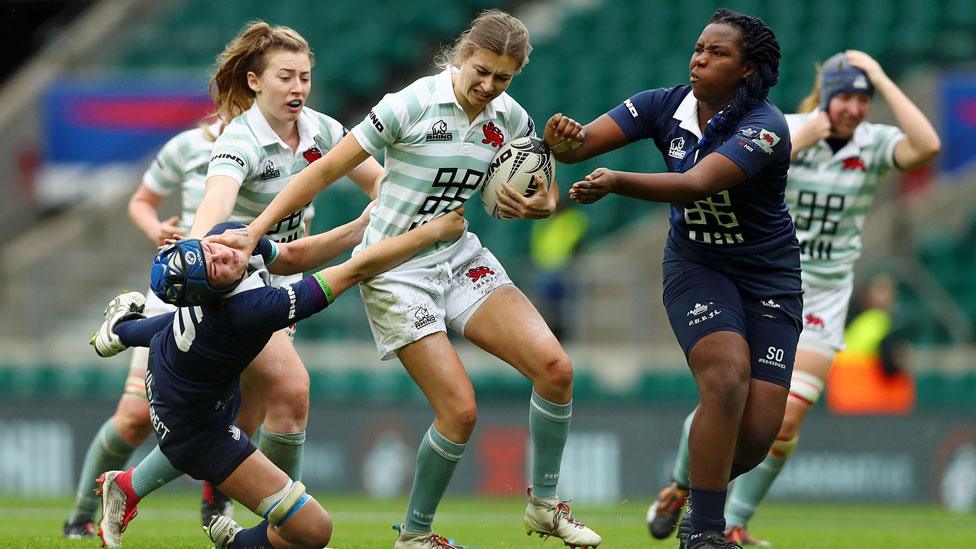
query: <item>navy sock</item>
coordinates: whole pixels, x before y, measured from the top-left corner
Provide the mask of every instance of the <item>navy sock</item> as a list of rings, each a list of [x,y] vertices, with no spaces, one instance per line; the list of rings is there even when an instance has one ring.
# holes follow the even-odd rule
[[[113,331],[118,335],[122,342],[129,347],[148,347],[153,336],[162,329],[173,317],[173,313],[169,313],[147,318],[121,321],[116,324]]]
[[[253,527],[242,530],[235,536],[234,541],[229,547],[236,549],[241,549],[274,548],[269,540],[267,532],[268,528],[268,521],[264,519],[261,523]]]
[[[712,491],[699,489],[692,486],[690,490],[691,505],[690,514],[690,520],[692,527],[692,532],[696,533],[711,530],[723,532],[725,528],[724,510],[727,491]]]

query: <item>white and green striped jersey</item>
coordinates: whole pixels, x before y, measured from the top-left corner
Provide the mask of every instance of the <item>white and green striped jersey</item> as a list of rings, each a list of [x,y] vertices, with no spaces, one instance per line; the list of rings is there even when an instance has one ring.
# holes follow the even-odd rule
[[[188,228],[192,226],[196,211],[204,195],[207,172],[214,144],[213,138],[220,133],[220,121],[205,127],[201,126],[182,132],[169,140],[157,154],[153,162],[146,171],[142,180],[148,189],[160,196],[169,196],[175,191],[181,191],[182,208],[179,225]]]
[[[378,203],[371,213],[370,223],[364,235],[363,246],[400,234],[431,219],[445,210],[456,208],[481,189],[485,173],[496,151],[510,139],[534,134],[534,125],[529,115],[515,100],[505,93],[491,101],[473,121],[469,122],[454,93],[451,76],[457,69],[448,68],[436,75],[421,78],[401,91],[384,96],[363,121],[352,129],[352,133],[362,147],[374,157],[384,151],[384,176],[379,190]],[[420,253],[418,257],[452,244],[441,242]]]
[[[861,234],[865,218],[873,201],[880,176],[894,168],[894,147],[905,136],[898,127],[862,122],[856,129],[850,141],[835,154],[824,139],[798,154],[789,169],[786,197],[795,225],[801,253],[802,274],[804,282],[823,287],[837,287],[851,282],[853,278],[853,267],[861,252]],[[791,133],[795,133],[813,113],[786,115]]]
[[[293,152],[273,131],[255,103],[250,109],[233,120],[216,141],[206,177],[221,175],[230,177],[242,185],[229,220],[248,224],[261,213],[293,176],[336,145],[346,132],[340,122],[304,106],[298,118],[299,142],[297,152]],[[281,219],[267,234],[270,239],[279,242],[289,242],[304,235],[303,221],[307,215],[304,207]]]

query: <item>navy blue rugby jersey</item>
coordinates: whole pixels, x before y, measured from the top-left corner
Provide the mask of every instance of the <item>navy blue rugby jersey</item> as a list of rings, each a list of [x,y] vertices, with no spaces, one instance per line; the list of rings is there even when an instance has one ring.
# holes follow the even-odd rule
[[[312,275],[285,287],[270,286],[264,264],[274,260],[275,250],[269,240],[263,238],[251,259],[251,266],[256,269],[226,298],[205,306],[182,307],[168,315],[169,321],[153,336],[150,346],[153,357],[151,368],[156,397],[174,411],[187,417],[220,415],[238,391],[240,374],[263,348],[274,332],[324,309],[328,304],[328,298],[316,278]],[[210,234],[220,233],[226,228],[242,227],[237,223],[228,223],[216,226]]]
[[[785,192],[791,147],[789,131],[784,116],[774,105],[765,101],[743,117],[736,126],[704,150],[692,150],[702,136],[698,126],[697,102],[688,85],[642,91],[608,112],[630,141],[651,138],[662,154],[669,170],[673,172],[686,172],[709,153],[718,152],[735,162],[749,177],[744,183],[700,200],[684,204],[672,203],[670,208],[671,238],[679,245],[692,245],[701,250],[739,255],[759,253],[795,243],[795,231],[785,200]]]

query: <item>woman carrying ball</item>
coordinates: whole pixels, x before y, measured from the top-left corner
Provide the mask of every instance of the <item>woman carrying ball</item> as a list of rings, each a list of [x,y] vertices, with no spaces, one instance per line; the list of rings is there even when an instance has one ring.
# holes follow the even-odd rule
[[[664,253],[664,302],[674,332],[697,383],[701,399],[690,429],[690,525],[678,532],[683,548],[733,547],[725,538],[723,510],[729,480],[755,467],[766,456],[782,421],[799,334],[802,309],[799,248],[784,196],[790,157],[790,136],[784,115],[765,99],[769,88],[777,83],[780,51],[774,32],[759,19],[720,9],[713,14],[694,46],[690,62],[690,84],[640,92],[585,127],[582,146],[556,155],[558,160],[575,163],[642,139],[652,139],[668,166],[669,173],[627,173],[600,168],[573,185],[569,196],[586,205],[612,192],[639,199],[671,203],[671,228]]]
[[[473,233],[468,232],[456,240],[430,246],[399,267],[360,285],[372,330],[382,359],[398,358],[434,408],[435,419],[423,438],[416,459],[416,472],[406,516],[395,545],[396,549],[451,547],[445,538],[431,533],[434,514],[474,428],[477,410],[472,383],[445,332],[448,327],[514,367],[532,382],[529,422],[534,460],[529,501],[523,518],[527,531],[557,537],[574,547],[598,546],[601,537],[577,521],[555,492],[572,412],[572,364],[560,344],[528,299],[512,283],[502,266]],[[361,250],[404,232],[464,203],[479,189],[495,152],[510,139],[535,134],[530,115],[504,91],[528,61],[530,50],[527,29],[518,19],[498,10],[482,12],[451,48],[441,54],[442,73],[422,78],[401,91],[386,95],[360,124],[330,152],[296,176],[242,234],[225,234],[222,240],[250,252],[265,230],[372,155],[385,154],[385,171]],[[500,216],[516,218],[545,218],[554,211],[559,190],[541,185],[534,196],[526,199],[507,186],[497,194]],[[579,138],[580,125],[565,117],[559,124],[547,124],[543,137],[550,146],[562,146]]]

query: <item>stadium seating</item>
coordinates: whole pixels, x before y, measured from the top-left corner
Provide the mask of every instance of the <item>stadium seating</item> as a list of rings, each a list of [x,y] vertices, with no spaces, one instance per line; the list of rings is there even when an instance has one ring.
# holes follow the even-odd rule
[[[788,113],[809,92],[816,64],[843,47],[863,49],[877,58],[894,78],[909,68],[928,63],[962,64],[976,57],[976,42],[969,31],[976,22],[976,4],[970,0],[947,0],[939,10],[921,0],[869,0],[852,4],[843,0],[822,0],[816,3],[698,0],[676,3],[665,0],[623,0],[616,2],[584,2],[561,8],[561,24],[554,34],[536,37],[529,67],[512,83],[511,92],[542,125],[551,113],[560,111],[587,123],[639,90],[687,82],[689,54],[706,20],[688,19],[687,13],[708,13],[721,6],[760,16],[774,28],[782,46],[781,80],[769,97]],[[431,70],[431,58],[440,43],[453,39],[477,10],[486,7],[518,9],[517,3],[468,0],[438,4],[437,18],[430,16],[429,5],[421,0],[340,2],[323,4],[309,0],[288,3],[242,0],[231,10],[219,2],[188,0],[167,11],[150,27],[135,29],[132,47],[120,48],[110,62],[120,68],[136,70],[191,70],[205,77],[213,66],[214,57],[246,21],[257,18],[294,27],[307,37],[317,56],[311,105],[351,125],[385,92]],[[510,270],[516,282],[529,276],[529,223],[491,220],[474,205],[468,208],[471,226]],[[658,171],[664,166],[652,143],[642,143],[579,165],[558,165],[557,176],[563,191],[599,165],[635,171]],[[591,223],[582,247],[652,212],[663,212],[665,207],[611,196],[585,209]],[[323,315],[303,324],[302,337],[324,339],[365,336],[365,318],[353,312],[360,307],[357,296],[336,305],[348,314]],[[348,218],[363,200],[358,191],[334,189],[316,199],[316,230],[324,230]],[[915,333],[920,340],[940,342],[948,335],[930,322]],[[952,291],[976,301],[976,294],[947,279]],[[949,267],[938,276],[960,276]],[[905,291],[907,307],[912,308],[912,293]]]

